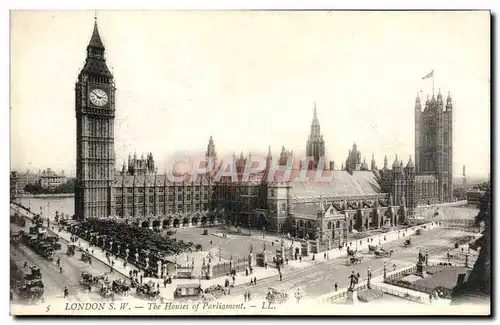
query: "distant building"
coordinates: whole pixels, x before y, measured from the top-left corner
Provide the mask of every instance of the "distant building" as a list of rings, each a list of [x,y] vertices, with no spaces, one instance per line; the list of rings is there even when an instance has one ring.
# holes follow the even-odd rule
[[[466,192],[466,197],[469,204],[473,204],[479,205],[484,196],[486,192],[486,191],[481,190],[477,187],[474,187]]]
[[[406,223],[418,206],[452,201],[452,103],[449,95],[444,105],[441,93],[426,102],[424,111],[417,96],[415,107],[415,164],[410,158],[406,165],[396,157],[391,170],[385,157],[384,168],[379,170],[373,156],[370,167],[354,144],[341,170],[335,170],[334,164],[329,165],[325,159],[325,145],[315,107],[306,146],[306,155],[314,160],[308,165],[306,177],[300,181],[288,181],[297,179],[302,170],[294,164],[289,179],[284,179],[283,168],[271,175],[270,162],[273,161],[269,150],[266,170],[243,178],[243,171],[248,162],[253,161],[250,153],[246,158],[242,152],[238,160],[233,154],[238,176],[236,180],[226,176],[215,180],[212,174],[200,175],[195,179],[183,176],[181,181],[172,181],[164,174],[158,174],[151,152],[145,158],[129,157],[128,166],[123,165],[121,172],[116,172],[114,148],[115,85],[113,77],[106,64],[103,45],[96,24],[87,51],[87,58],[76,85],[77,167],[75,193],[75,214],[77,218],[119,216],[145,227],[179,227],[223,223],[255,229],[263,229],[281,234],[289,234],[301,240],[306,251],[319,251],[339,246],[356,245],[348,239],[347,233],[395,226]],[[279,157],[279,164],[284,165],[294,158],[292,152],[283,148]],[[217,158],[214,142],[211,136],[205,153],[207,157]],[[313,180],[318,171],[329,180]],[[219,169],[215,164],[206,168],[214,172]],[[319,162],[325,163],[320,170]]]
[[[40,175],[38,174],[32,173],[28,170],[27,172],[23,173],[16,173],[17,175],[17,193],[20,194],[24,194],[26,185],[30,184],[34,185],[39,183],[40,179]]]
[[[49,169],[43,171],[40,176],[40,186],[46,189],[54,189],[61,185],[65,184],[67,180],[63,170],[60,174],[55,173],[51,168],[47,168]]]
[[[17,172],[15,171],[11,171],[10,176],[10,199],[11,201],[15,199],[18,194],[19,196],[18,181]]]

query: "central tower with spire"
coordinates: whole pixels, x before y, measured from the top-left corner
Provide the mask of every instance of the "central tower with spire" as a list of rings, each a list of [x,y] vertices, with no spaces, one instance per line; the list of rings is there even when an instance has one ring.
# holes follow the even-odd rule
[[[320,126],[319,121],[317,115],[316,102],[314,105],[313,121],[312,119],[311,129],[308,140],[306,146],[306,157],[313,157],[314,161],[310,166],[313,169],[317,168],[320,158],[325,159],[325,143],[322,135],[320,131]],[[326,161],[324,161],[324,168],[326,168]]]
[[[76,132],[77,151],[76,158],[75,211],[75,216],[80,219],[91,217],[106,217],[112,214],[113,209],[112,198],[112,186],[115,174],[114,129],[115,107],[115,88],[112,74],[107,66],[104,54],[105,49],[98,30],[97,19],[95,19],[93,32],[87,48],[87,54],[84,66],[80,72],[75,87],[75,109],[77,125]]]

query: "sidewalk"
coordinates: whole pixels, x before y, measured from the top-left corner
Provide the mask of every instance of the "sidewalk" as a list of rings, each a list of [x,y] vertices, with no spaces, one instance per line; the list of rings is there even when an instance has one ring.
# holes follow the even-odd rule
[[[159,284],[160,294],[166,299],[173,299],[173,294],[178,284],[186,284],[201,283],[202,288],[206,288],[213,285],[224,285],[226,277],[222,276],[208,280],[195,278],[193,279],[172,279],[172,284],[168,284],[164,288],[163,279],[151,278],[143,278],[143,283],[151,281]],[[429,224],[414,227],[403,230],[389,232],[378,235],[357,240],[357,250],[368,249],[368,245],[378,245],[379,237],[382,244],[413,235],[417,229],[426,225],[429,230],[438,226]],[[288,265],[284,266],[282,272],[285,275],[295,269],[302,269],[312,265],[326,261],[323,254],[327,254],[328,259],[333,259],[346,256],[346,249],[345,247],[340,250],[336,248],[328,251],[315,254],[315,261],[312,260],[312,253],[308,256],[302,256],[302,261],[289,259]],[[237,273],[234,286],[248,284],[251,278],[257,277],[258,281],[269,277],[278,275],[277,269],[273,267],[266,269],[262,267],[254,267],[254,272],[247,277],[244,272]],[[89,249],[90,255],[108,265],[106,255],[106,251],[99,247],[92,246],[85,240],[79,238],[74,244],[83,250]],[[124,260],[111,255],[110,259],[115,262],[113,269],[114,270],[128,277],[131,270],[138,270],[139,274],[144,276],[144,273],[128,261],[126,267],[124,267]],[[69,242],[71,234],[64,229],[60,232],[54,232],[59,236]],[[260,237],[260,239],[269,241],[273,239],[280,240],[281,238],[267,234],[265,238]],[[353,239],[351,248],[356,249],[355,243]],[[20,213],[26,215],[27,213],[20,208]],[[229,282],[232,284],[232,277]],[[286,242],[291,240],[285,239]]]
[[[213,278],[209,280],[196,278],[190,279],[172,279],[172,284],[168,284],[164,287],[163,279],[153,278],[148,277],[143,279],[143,284],[152,281],[160,285],[159,290],[162,297],[166,299],[173,299],[173,295],[177,285],[184,284],[201,283],[202,288],[206,288],[218,284],[223,286],[226,278],[230,278],[230,284],[233,283],[232,278],[224,276],[223,277]],[[253,273],[248,276],[245,276],[245,272],[240,272],[236,274],[234,286],[250,283],[250,279],[257,278],[257,281],[261,280],[265,278],[278,275],[278,272],[276,268],[268,267],[268,269],[260,267],[253,267]],[[107,262],[106,251],[99,247],[94,246],[90,246],[89,242],[79,237],[73,244],[85,251],[88,247],[91,256],[101,261],[106,265],[110,266]],[[115,262],[113,270],[120,273],[128,277],[131,270],[135,270],[139,271],[139,274],[144,276],[144,272],[140,270],[129,262],[127,262],[127,266],[124,268],[124,261],[121,257],[116,259],[114,255],[110,256],[110,260]],[[59,237],[71,243],[70,239],[71,234],[64,229],[60,232],[54,231]],[[26,216],[27,213],[20,209],[19,213],[20,213]],[[301,263],[300,267],[306,267],[307,263]],[[300,261],[296,261],[298,265]]]

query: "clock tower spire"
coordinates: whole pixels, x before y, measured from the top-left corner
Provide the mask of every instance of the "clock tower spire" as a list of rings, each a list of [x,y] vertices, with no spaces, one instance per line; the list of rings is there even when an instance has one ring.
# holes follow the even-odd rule
[[[112,184],[114,180],[115,170],[114,135],[115,101],[115,88],[113,76],[107,66],[105,58],[105,48],[99,33],[97,21],[95,18],[92,35],[87,47],[87,53],[84,66],[80,72],[75,87],[75,110],[77,126],[76,131],[77,150],[76,157],[75,216],[80,219],[91,217],[106,217],[112,214],[114,209],[113,205]]]

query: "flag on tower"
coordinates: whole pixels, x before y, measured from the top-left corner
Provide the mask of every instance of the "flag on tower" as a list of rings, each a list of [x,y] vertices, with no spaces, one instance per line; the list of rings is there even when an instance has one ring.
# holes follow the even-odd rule
[[[425,79],[433,77],[433,74],[434,70],[432,70],[432,71],[427,74],[427,75],[422,78],[422,80],[426,80]]]

